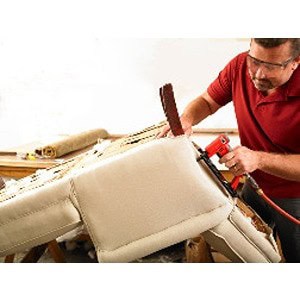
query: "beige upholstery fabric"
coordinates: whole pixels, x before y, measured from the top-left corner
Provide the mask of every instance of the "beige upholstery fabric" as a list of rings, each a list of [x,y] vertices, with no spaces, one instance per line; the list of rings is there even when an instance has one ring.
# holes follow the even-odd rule
[[[270,239],[258,232],[238,210],[234,209],[233,201],[214,178],[206,166],[196,160],[199,154],[186,136],[154,140],[124,152],[93,163],[89,156],[80,160],[80,167],[61,174],[53,169],[49,176],[49,182],[38,177],[30,179],[35,182],[31,190],[24,189],[24,182],[19,186],[19,190],[11,198],[7,190],[0,203],[0,256],[15,253],[46,242],[58,237],[84,223],[95,245],[99,262],[127,262],[137,259],[174,244],[205,232],[205,238],[218,250],[234,261],[257,262],[271,262],[280,260],[276,248]],[[76,162],[70,162],[71,166],[76,166]],[[102,156],[97,153],[97,159]]]
[[[279,262],[281,258],[278,252],[276,244],[271,234],[271,230],[267,233],[258,232],[248,219],[236,207],[229,216],[229,217],[218,225],[202,234],[207,242],[217,250],[234,262]]]
[[[70,185],[69,180],[60,180],[41,187],[42,188],[32,190],[15,197],[9,200],[0,202],[0,256],[3,256],[19,252],[37,245],[50,241],[63,234],[73,229],[81,223],[80,215],[70,200]]]
[[[197,153],[187,137],[178,137],[173,139],[163,139],[153,141],[96,164],[74,177],[74,184],[78,201],[83,219],[95,245],[99,261],[118,262],[127,262],[149,254],[198,234],[218,224],[226,218],[231,210],[227,195],[215,183],[205,169],[199,166],[196,161]]]

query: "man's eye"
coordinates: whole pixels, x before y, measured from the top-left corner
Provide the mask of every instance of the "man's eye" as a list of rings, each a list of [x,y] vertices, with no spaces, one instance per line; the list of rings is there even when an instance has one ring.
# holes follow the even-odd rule
[[[276,69],[276,66],[272,65],[270,65],[266,64],[265,66],[268,71],[272,71]]]
[[[256,66],[260,66],[260,62],[256,60],[252,60],[252,63]]]

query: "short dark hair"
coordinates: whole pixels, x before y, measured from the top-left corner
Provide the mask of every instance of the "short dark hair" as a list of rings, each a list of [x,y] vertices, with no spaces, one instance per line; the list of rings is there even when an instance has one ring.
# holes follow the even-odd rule
[[[271,48],[279,46],[282,44],[289,42],[290,42],[291,46],[291,55],[294,57],[296,57],[300,55],[300,38],[254,38],[254,41],[261,46],[265,48]]]

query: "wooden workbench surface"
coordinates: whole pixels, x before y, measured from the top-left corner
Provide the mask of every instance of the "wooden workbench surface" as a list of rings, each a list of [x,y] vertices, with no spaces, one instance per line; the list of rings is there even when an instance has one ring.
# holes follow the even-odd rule
[[[21,178],[32,174],[39,169],[44,169],[52,167],[66,160],[76,156],[86,151],[91,149],[94,145],[94,144],[79,150],[74,151],[56,159],[46,158],[40,158],[36,157],[34,160],[26,159],[20,157],[16,155],[0,155],[0,176],[14,178]],[[46,140],[48,142],[42,141],[37,141],[11,148],[3,150],[2,151],[14,152],[21,153],[34,153],[35,149],[53,141],[56,141],[67,136],[68,135],[59,135],[61,136],[52,137]],[[113,135],[110,140],[116,139]]]

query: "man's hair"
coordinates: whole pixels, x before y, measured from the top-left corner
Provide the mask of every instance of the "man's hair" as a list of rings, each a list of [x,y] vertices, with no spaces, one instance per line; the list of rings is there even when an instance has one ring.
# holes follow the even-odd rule
[[[285,43],[290,42],[291,46],[291,55],[294,57],[296,57],[300,55],[300,38],[254,38],[254,41],[261,46],[265,48],[271,48],[276,47],[280,45]]]

